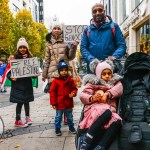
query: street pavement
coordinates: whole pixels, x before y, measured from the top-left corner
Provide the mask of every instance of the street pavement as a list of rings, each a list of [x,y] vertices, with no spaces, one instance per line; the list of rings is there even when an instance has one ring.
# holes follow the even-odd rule
[[[33,124],[27,128],[19,128],[14,126],[15,118],[15,114],[16,104],[12,104],[8,102],[9,96],[10,88],[7,88],[8,92],[0,95],[0,116],[3,118],[5,126],[5,139],[0,139],[0,150],[75,150],[75,135],[71,134],[68,129],[68,126],[62,124],[62,136],[59,136],[59,137],[55,135],[54,120],[55,114],[55,110],[53,110],[49,103],[49,94],[46,94],[42,92],[42,84],[41,77],[39,77],[39,87],[34,89],[35,98],[34,102],[30,102],[30,113]],[[79,99],[79,95],[82,89],[81,87],[78,91],[78,95],[74,98],[74,105],[73,113],[75,126],[77,129],[77,127],[83,106],[80,101]],[[22,120],[25,121],[25,117],[24,108],[22,110]],[[5,106],[4,103],[8,103]]]

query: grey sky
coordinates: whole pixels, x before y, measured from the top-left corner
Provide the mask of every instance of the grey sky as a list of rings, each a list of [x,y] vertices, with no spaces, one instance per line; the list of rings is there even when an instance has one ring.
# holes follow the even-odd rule
[[[101,1],[99,0],[44,0],[44,7],[45,25],[48,25],[50,21],[50,19],[56,15],[59,19],[59,22],[63,23],[67,25],[88,25],[92,17],[91,12],[91,8],[95,3],[99,3]]]

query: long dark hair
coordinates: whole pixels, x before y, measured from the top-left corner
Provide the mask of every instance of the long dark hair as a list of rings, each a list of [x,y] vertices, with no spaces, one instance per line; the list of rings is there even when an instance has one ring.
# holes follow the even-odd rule
[[[23,55],[19,52],[19,50],[14,54],[14,58],[17,59],[23,59]],[[27,48],[26,55],[27,53],[27,58],[32,58],[33,56],[29,50]]]

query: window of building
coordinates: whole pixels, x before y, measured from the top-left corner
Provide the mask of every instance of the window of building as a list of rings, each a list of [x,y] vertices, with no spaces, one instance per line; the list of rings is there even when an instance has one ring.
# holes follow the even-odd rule
[[[142,26],[137,30],[137,37],[136,35],[137,39],[137,51],[143,52],[149,54],[150,54],[150,20],[148,21]]]
[[[108,0],[107,3],[106,7],[105,8],[107,16],[108,15],[112,14],[111,13],[111,4],[110,0]]]
[[[117,7],[118,5],[117,0],[115,0],[115,21],[118,22],[118,11]]]
[[[123,3],[122,2],[123,8],[123,17],[122,15],[124,21],[129,15],[129,6],[130,0],[124,0],[122,1]]]
[[[40,6],[43,6],[43,4],[44,3],[40,2]]]
[[[128,55],[129,47],[129,35],[125,37],[125,40],[127,48],[126,51],[126,55]]]

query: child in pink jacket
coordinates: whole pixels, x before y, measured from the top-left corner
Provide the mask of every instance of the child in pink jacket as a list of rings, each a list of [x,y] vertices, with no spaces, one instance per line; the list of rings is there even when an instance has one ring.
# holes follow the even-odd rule
[[[82,121],[80,122],[79,127],[81,129],[88,129],[86,135],[83,136],[81,143],[80,150],[89,150],[92,144],[93,140],[93,138],[100,134],[101,134],[103,130],[104,132],[103,136],[98,143],[97,147],[93,148],[96,150],[103,150],[108,149],[116,135],[117,131],[118,132],[122,125],[120,116],[116,113],[116,108],[117,104],[116,99],[122,95],[123,91],[123,87],[121,81],[120,83],[121,76],[115,73],[113,75],[113,63],[109,60],[105,60],[107,61],[100,62],[96,59],[90,63],[90,67],[91,71],[95,74],[89,74],[85,76],[83,80],[85,85],[85,89],[81,92],[80,99],[85,106],[84,111],[84,117]]]

